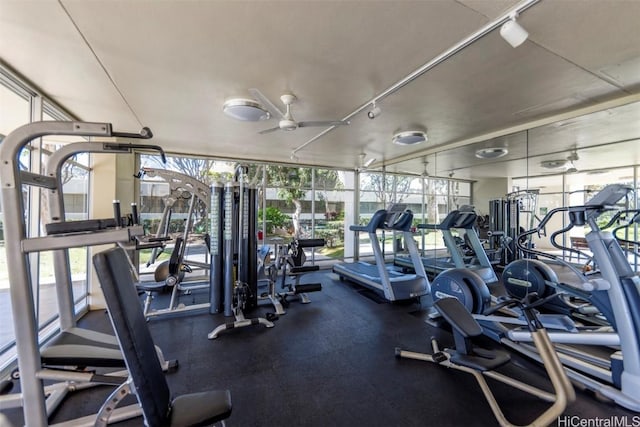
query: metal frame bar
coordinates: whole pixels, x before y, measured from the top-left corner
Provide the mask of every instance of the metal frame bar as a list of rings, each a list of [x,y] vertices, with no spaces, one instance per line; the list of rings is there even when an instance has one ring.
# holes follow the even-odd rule
[[[19,156],[23,149],[33,140],[47,135],[90,136],[110,137],[119,135],[112,131],[111,123],[102,123],[49,121],[31,123],[18,128],[5,137],[0,146],[0,176],[2,204],[4,209],[5,233],[5,241],[14,323],[23,404],[24,420],[26,425],[47,425],[48,419],[45,390],[40,375],[42,369],[38,335],[38,324],[29,254],[33,252],[104,243],[107,235],[114,237],[111,233],[95,233],[68,238],[63,236],[28,239],[24,214],[23,185],[50,188],[51,176],[41,175],[41,183],[32,172],[26,184],[19,167]],[[128,240],[132,234],[131,230],[119,230],[115,233],[125,232]],[[116,239],[125,238],[124,234],[118,234]],[[148,137],[147,133],[141,133],[140,138]],[[70,323],[70,319],[66,318],[64,323]],[[71,297],[70,308],[74,307]]]

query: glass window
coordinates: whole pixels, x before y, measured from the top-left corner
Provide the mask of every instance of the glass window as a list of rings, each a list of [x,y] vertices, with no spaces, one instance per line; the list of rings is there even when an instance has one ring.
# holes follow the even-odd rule
[[[68,120],[72,119],[55,105],[42,98],[42,104],[35,102],[35,95],[19,79],[7,76],[3,73],[0,77],[0,134],[7,134],[32,120]],[[41,336],[57,327],[58,308],[54,274],[53,257],[51,252],[29,254],[35,288],[34,299]],[[65,215],[66,220],[87,219],[89,208],[89,156],[80,154],[64,163],[62,170],[62,175]],[[51,220],[49,197],[48,191],[32,186],[24,186],[23,191],[24,213],[28,237],[36,237],[44,234],[44,225]],[[20,169],[41,172],[51,153],[68,143],[78,141],[78,138],[48,136],[33,141],[19,153]],[[86,247],[69,250],[74,295],[76,304],[76,313],[87,308],[87,284],[88,260]],[[13,327],[0,329],[0,367],[4,368],[15,357]],[[0,254],[0,306],[3,312],[11,314],[8,291],[9,287],[5,254]],[[3,234],[0,225],[0,253],[5,248],[2,244]],[[42,111],[36,109],[42,105]]]
[[[208,207],[203,199],[197,198],[194,202],[192,192],[185,190],[186,186],[176,185],[186,178],[192,178],[208,187],[215,181],[233,176],[234,166],[231,162],[195,157],[168,156],[166,165],[157,155],[140,155],[141,168],[148,168],[147,173],[140,175],[140,193],[139,210],[142,223],[147,234],[174,237],[188,235],[184,256],[196,261],[207,263],[205,235],[208,231]],[[153,273],[159,264],[169,258],[173,246],[170,242],[165,251],[146,249],[139,252],[139,268],[141,273]],[[153,169],[175,173],[173,177],[153,172]],[[192,218],[188,216],[193,202]],[[191,220],[189,229],[185,230],[188,220]],[[169,179],[174,185],[174,191],[169,183]],[[152,254],[160,256],[152,258]]]
[[[7,262],[5,253],[4,240],[2,207],[0,203],[0,309],[4,313],[9,323],[0,329],[0,367],[4,366],[8,361],[6,360],[8,356],[6,351],[12,347],[15,339],[14,329],[11,322],[13,318],[9,292],[9,284]],[[30,103],[25,94],[17,92],[2,84],[2,80],[0,77],[0,135],[5,136],[20,126],[28,123],[30,119]]]

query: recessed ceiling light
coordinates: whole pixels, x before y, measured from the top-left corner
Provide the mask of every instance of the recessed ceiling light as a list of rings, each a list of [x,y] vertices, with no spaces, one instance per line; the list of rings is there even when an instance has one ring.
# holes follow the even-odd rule
[[[427,141],[427,137],[426,132],[422,131],[403,131],[405,132],[400,132],[393,135],[392,140],[393,143],[399,145],[413,145],[421,143]]]
[[[565,167],[567,164],[567,160],[563,159],[559,160],[550,160],[542,161],[540,164],[541,167],[548,169],[557,169]]]
[[[270,118],[269,112],[262,107],[257,101],[245,98],[233,98],[226,101],[223,105],[223,112],[227,115],[237,120],[246,121],[255,121],[266,120]]]
[[[504,147],[491,147],[489,148],[485,148],[476,150],[475,155],[477,158],[486,159],[494,159],[502,157],[508,154],[508,149]]]

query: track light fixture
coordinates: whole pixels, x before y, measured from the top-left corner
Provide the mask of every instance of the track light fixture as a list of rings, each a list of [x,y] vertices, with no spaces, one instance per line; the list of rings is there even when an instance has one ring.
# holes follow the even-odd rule
[[[370,119],[374,119],[380,115],[381,113],[382,112],[380,107],[376,106],[376,103],[374,102],[373,101],[371,110],[367,113],[368,118]]]
[[[501,26],[500,33],[501,37],[506,41],[514,48],[520,46],[528,37],[528,32],[516,21],[517,15],[512,15],[510,19]]]

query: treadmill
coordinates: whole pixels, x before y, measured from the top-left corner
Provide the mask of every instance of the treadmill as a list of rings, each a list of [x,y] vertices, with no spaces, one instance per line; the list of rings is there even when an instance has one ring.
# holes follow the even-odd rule
[[[476,222],[477,214],[471,209],[462,208],[450,212],[440,224],[418,224],[417,229],[440,230],[449,253],[449,257],[433,257],[423,256],[421,260],[425,270],[435,276],[446,270],[456,268],[463,268],[472,270],[482,278],[485,283],[490,284],[498,282],[494,269],[476,232],[473,227]],[[468,257],[464,256],[458,246],[452,233],[455,228],[464,230],[467,242],[474,253],[470,263]],[[394,264],[405,269],[412,269],[414,264],[410,255],[396,254],[394,258]]]
[[[382,292],[386,300],[393,301],[413,299],[430,293],[430,286],[411,231],[413,216],[411,210],[405,210],[406,205],[394,204],[387,210],[381,209],[376,212],[366,226],[354,225],[350,226],[350,230],[356,232],[368,232],[375,256],[375,265],[362,261],[337,264],[333,266],[333,272],[339,276],[341,281],[347,279],[352,282],[371,289]],[[404,273],[392,265],[387,267],[376,232],[380,230],[394,230],[402,233],[403,238],[411,256],[415,273],[410,274]]]

